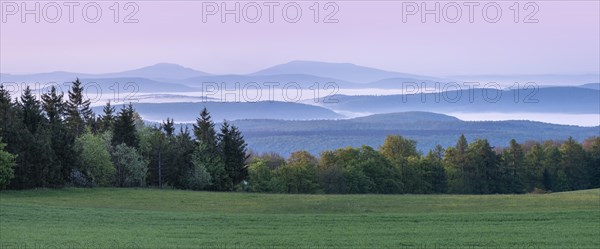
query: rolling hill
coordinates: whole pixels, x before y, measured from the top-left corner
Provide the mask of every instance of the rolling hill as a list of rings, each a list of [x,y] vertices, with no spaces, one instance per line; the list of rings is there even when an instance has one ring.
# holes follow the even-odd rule
[[[386,136],[392,134],[402,135],[417,141],[419,149],[425,152],[439,144],[445,147],[454,145],[460,135],[464,134],[470,141],[476,138],[487,138],[493,146],[507,146],[508,141],[513,138],[520,142],[528,140],[541,141],[550,139],[565,140],[570,136],[580,141],[592,136],[598,136],[600,132],[600,127],[585,127],[561,125],[529,121],[463,121],[453,117],[441,114],[422,112],[407,112],[403,113],[381,114],[352,119],[330,120],[291,121],[281,120],[239,120],[231,122],[240,128],[250,148],[257,152],[275,152],[287,155],[294,151],[305,150],[317,155],[324,150],[330,150],[349,146],[358,147],[364,144],[377,148],[382,144]]]
[[[589,114],[600,114],[600,91],[588,88],[572,87],[548,87],[547,88],[512,90],[496,90],[476,89],[470,90],[466,89],[436,93],[411,94],[379,96],[351,96],[339,95],[329,98],[329,101],[321,101],[322,105],[333,110],[343,112],[384,113],[410,111],[433,111],[442,113],[453,112],[494,112],[511,113],[522,112]]]
[[[350,82],[365,83],[373,82],[390,78],[405,78],[425,80],[441,80],[445,82],[448,81],[433,77],[401,73],[360,66],[349,63],[333,63],[310,61],[292,61],[287,63],[278,65],[256,72],[250,75],[269,75],[292,74],[305,74],[328,78],[332,78]]]
[[[252,103],[242,102],[190,102],[168,103],[133,103],[134,107],[144,120],[153,121],[161,121],[167,118],[172,118],[177,122],[194,122],[198,116],[201,110],[205,107],[210,110],[213,120],[217,121],[247,119],[274,119],[297,120],[328,119],[337,119],[345,117],[325,108],[297,103],[281,102],[274,101],[270,102],[265,102]],[[96,113],[102,113],[102,106],[93,108]]]

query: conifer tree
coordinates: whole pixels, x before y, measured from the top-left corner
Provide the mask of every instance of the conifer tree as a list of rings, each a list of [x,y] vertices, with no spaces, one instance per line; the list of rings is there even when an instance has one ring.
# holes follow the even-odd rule
[[[44,94],[41,96],[43,109],[47,117],[50,124],[57,124],[62,122],[63,115],[64,111],[63,93],[58,94],[55,86],[52,86],[49,92]]]
[[[194,153],[195,157],[195,161],[205,164],[205,167],[211,178],[210,184],[207,188],[211,190],[220,191],[231,190],[231,184],[230,175],[227,173],[223,159],[223,154],[219,152],[217,134],[214,127],[215,126],[207,109],[203,108],[198,119],[193,126],[194,130],[194,135],[197,140],[197,147]]]
[[[219,149],[220,149],[226,173],[228,177],[228,189],[232,191],[234,190],[236,185],[246,179],[248,174],[247,163],[248,156],[246,154],[246,149],[247,145],[245,142],[243,137],[239,131],[235,126],[231,126],[225,121],[222,125],[219,137]]]
[[[69,98],[66,104],[65,113],[66,111],[66,121],[69,128],[76,136],[80,135],[84,132],[86,124],[91,120],[94,116],[93,112],[90,107],[90,100],[84,98],[84,88],[78,78],[72,84],[71,90],[69,90],[68,95]]]
[[[193,141],[189,131],[186,126],[186,129],[180,128],[180,132],[176,135],[173,148],[172,157],[169,161],[169,166],[166,171],[167,171],[167,182],[171,185],[177,188],[185,188],[186,179],[187,175],[186,175],[193,167],[192,161],[192,157],[197,145]]]
[[[165,133],[168,138],[172,138],[174,135],[175,128],[174,125],[174,120],[172,119],[167,118],[161,125],[161,128]]]
[[[100,116],[99,121],[99,127],[101,132],[103,132],[108,131],[113,129],[114,122],[115,120],[114,119],[115,107],[111,106],[111,104],[109,100],[103,108],[103,115]]]
[[[193,125],[194,131],[194,135],[198,141],[203,143],[210,149],[216,149],[217,145],[217,137],[213,122],[211,118],[210,114],[206,108],[203,108],[200,114],[200,118],[197,118],[196,124]]]
[[[42,114],[41,104],[40,103],[33,94],[29,86],[27,86],[24,91],[20,99],[19,105],[20,105],[22,121],[30,132],[33,134],[35,134],[43,123],[44,118]]]
[[[502,169],[505,180],[502,187],[504,191],[501,192],[512,193],[523,193],[525,190],[524,179],[525,171],[524,173],[525,168],[524,161],[525,157],[523,149],[521,145],[517,143],[515,139],[510,140],[510,145],[502,154]]]
[[[501,176],[499,169],[498,160],[496,155],[486,139],[477,139],[468,146],[464,172],[466,181],[466,193],[483,194],[498,193],[500,192]]]
[[[18,104],[19,109],[18,114],[19,118],[26,130],[19,133],[19,141],[17,143],[17,163],[18,167],[15,170],[15,180],[10,184],[17,188],[50,187],[55,185],[56,173],[55,167],[56,160],[52,145],[51,131],[48,127],[47,121],[42,113],[41,104],[33,94],[29,87],[26,88],[22,95]]]
[[[560,166],[564,171],[568,181],[569,185],[569,189],[573,190],[584,189],[589,186],[589,175],[587,171],[587,160],[586,155],[581,145],[570,136],[568,139],[560,148],[561,155]]]
[[[137,148],[139,147],[139,139],[137,135],[134,114],[135,116],[135,112],[131,103],[127,106],[122,108],[115,120],[114,127],[113,142],[112,140],[113,146],[116,146],[123,143],[130,147]]]
[[[63,101],[63,93],[58,94],[56,87],[52,86],[49,92],[42,95],[42,107],[48,119],[51,139],[51,147],[56,159],[49,172],[48,176],[50,185],[61,186],[69,179],[72,168],[76,166],[78,160],[78,156],[74,148],[75,137],[67,128],[63,122],[64,109],[65,105]]]

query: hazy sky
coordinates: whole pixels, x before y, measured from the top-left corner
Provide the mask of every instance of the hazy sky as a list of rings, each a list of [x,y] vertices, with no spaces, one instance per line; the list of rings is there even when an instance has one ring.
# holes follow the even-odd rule
[[[249,73],[269,66],[294,60],[312,60],[334,62],[346,62],[402,72],[434,75],[508,73],[528,74],[549,73],[597,73],[600,66],[600,38],[599,1],[535,1],[536,6],[525,7],[526,2],[520,2],[518,23],[514,22],[513,1],[495,1],[503,11],[498,22],[492,23],[483,19],[482,10],[486,2],[480,1],[474,8],[473,23],[469,23],[469,7],[458,1],[463,16],[455,23],[449,23],[456,15],[456,6],[440,0],[440,22],[436,24],[434,14],[426,15],[427,21],[422,23],[420,13],[407,16],[403,23],[403,3],[406,11],[411,10],[406,2],[384,1],[337,1],[338,10],[332,19],[337,19],[339,23],[323,23],[323,19],[334,10],[334,6],[324,9],[326,1],[320,2],[319,23],[314,22],[314,12],[310,8],[316,1],[296,1],[302,10],[302,15],[297,23],[287,22],[282,16],[283,2],[274,7],[273,23],[269,23],[269,7],[263,2],[257,2],[263,14],[257,23],[249,23],[255,16],[255,5],[239,1],[241,14],[245,5],[247,16],[240,16],[240,23],[234,22],[234,15],[226,15],[227,21],[222,24],[220,13],[203,17],[203,2],[185,1],[134,1],[139,8],[134,17],[139,23],[123,23],[123,19],[136,7],[124,8],[125,2],[120,3],[119,23],[114,22],[113,1],[96,1],[102,10],[102,15],[96,23],[87,22],[82,16],[83,2],[74,7],[73,23],[69,22],[69,7],[58,1],[62,14],[56,23],[48,23],[56,17],[56,6],[40,1],[40,23],[35,22],[35,14],[27,14],[24,24],[21,19],[22,2],[2,1],[2,20],[0,30],[0,71],[4,73],[24,73],[53,71],[57,70],[94,73],[121,71],[162,62],[176,63],[211,73]],[[535,11],[539,7],[532,19],[537,19],[538,23],[522,23],[526,16]],[[293,19],[295,14],[294,6],[289,5],[287,19]],[[494,6],[488,6],[488,20],[495,17]],[[95,13],[93,6],[89,6],[87,19],[94,19]],[[29,1],[25,7],[32,10],[37,2]],[[427,0],[427,8],[433,9],[436,2]],[[234,8],[236,2],[228,0],[226,8]],[[219,6],[223,1],[214,1]],[[20,9],[15,11],[13,3]]]

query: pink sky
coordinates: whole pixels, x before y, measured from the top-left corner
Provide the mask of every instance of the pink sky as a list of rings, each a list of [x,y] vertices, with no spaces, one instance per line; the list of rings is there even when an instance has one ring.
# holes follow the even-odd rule
[[[268,8],[262,5],[263,17],[256,23],[234,22],[231,14],[227,23],[221,23],[220,16],[208,16],[206,24],[202,20],[202,2],[186,1],[134,1],[140,8],[135,16],[139,23],[113,23],[113,13],[109,8],[115,1],[97,1],[103,12],[99,22],[89,23],[82,19],[82,2],[75,10],[74,23],[69,23],[66,6],[62,7],[62,18],[56,23],[48,23],[42,17],[40,23],[34,22],[34,15],[27,15],[27,22],[22,23],[20,14],[7,15],[9,5],[23,1],[2,1],[2,14],[6,22],[0,22],[0,71],[4,73],[25,73],[54,71],[58,70],[94,73],[121,71],[162,62],[176,63],[211,73],[249,73],[269,66],[294,60],[312,60],[334,62],[346,62],[402,72],[435,75],[509,73],[527,74],[550,73],[562,74],[597,73],[600,66],[600,1],[534,1],[540,9],[535,16],[539,23],[515,23],[510,7],[515,1],[496,1],[502,9],[502,16],[497,23],[486,22],[482,16],[483,0],[475,10],[474,23],[468,23],[468,8],[461,2],[463,14],[461,20],[455,23],[433,21],[434,16],[429,14],[427,23],[420,22],[420,15],[408,16],[406,24],[402,20],[402,2],[388,1],[336,1],[339,9],[335,16],[339,23],[313,23],[313,12],[308,8],[316,1],[296,1],[302,8],[302,18],[296,24],[283,21],[281,10],[285,2],[279,2],[273,23],[268,22]],[[521,1],[520,21],[533,9],[522,10],[527,1]],[[122,9],[125,2],[121,2],[120,20],[129,12]],[[37,1],[27,1],[26,5],[32,8]],[[427,6],[433,8],[435,1],[426,1]],[[330,11],[321,10],[321,20]],[[227,1],[228,6],[233,7],[235,1]],[[321,1],[321,9],[329,1]],[[441,7],[450,2],[439,1]],[[42,7],[48,2],[38,1]],[[238,1],[243,6],[248,2]]]

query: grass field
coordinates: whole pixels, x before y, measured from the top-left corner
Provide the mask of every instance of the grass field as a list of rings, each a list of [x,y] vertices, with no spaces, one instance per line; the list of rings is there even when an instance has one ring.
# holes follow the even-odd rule
[[[73,189],[51,190],[42,189],[25,191],[0,191],[0,248],[245,248],[600,248],[600,189],[540,195],[490,195],[486,196],[454,195],[293,195],[200,192],[148,189]]]

